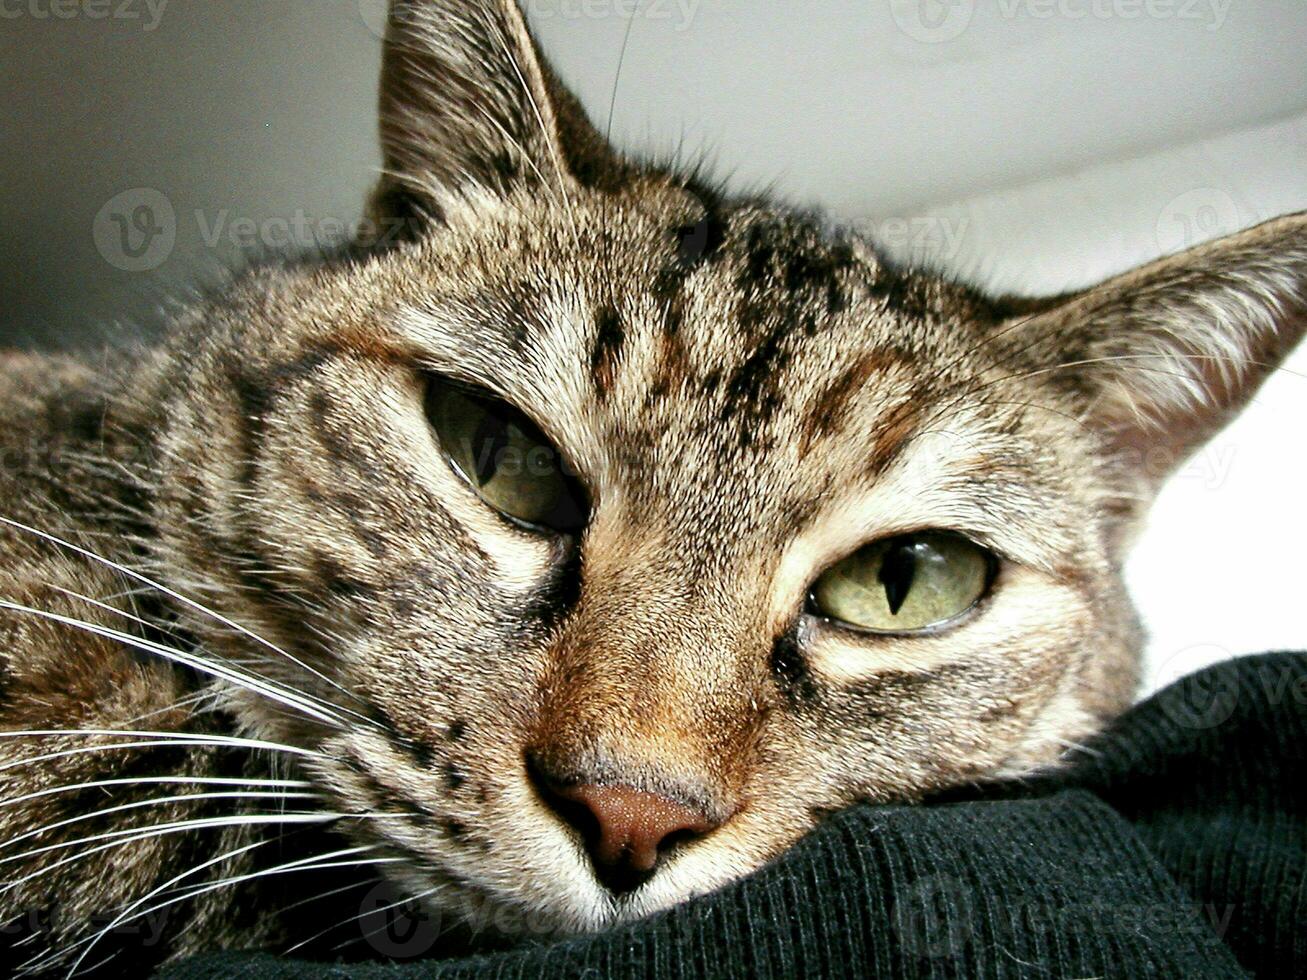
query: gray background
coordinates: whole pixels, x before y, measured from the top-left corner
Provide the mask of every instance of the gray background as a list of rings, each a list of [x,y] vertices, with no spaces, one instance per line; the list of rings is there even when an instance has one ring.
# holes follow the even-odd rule
[[[597,0],[525,0],[541,43],[599,121],[627,149],[707,157],[734,188],[771,187],[791,202],[822,206],[880,239],[887,250],[1002,289],[1046,293],[1085,283],[1175,248],[1307,205],[1307,4],[1300,0],[842,0],[820,3],[755,0],[638,0]],[[373,116],[383,0],[167,0],[0,0],[0,343],[63,344],[100,338],[119,320],[144,318],[183,283],[208,279],[248,244],[271,249],[333,236],[356,218],[377,164]],[[1208,659],[1273,646],[1307,646],[1298,569],[1307,534],[1295,488],[1307,485],[1300,427],[1307,414],[1306,353],[1268,387],[1251,411],[1168,487],[1130,571],[1154,636],[1149,681],[1155,684]],[[155,228],[141,257],[123,252],[117,220]],[[630,27],[619,83],[616,66]]]

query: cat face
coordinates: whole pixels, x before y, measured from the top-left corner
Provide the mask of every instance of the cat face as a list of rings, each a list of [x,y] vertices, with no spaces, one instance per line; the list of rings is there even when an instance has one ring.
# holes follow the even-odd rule
[[[724,200],[688,179],[633,165],[607,150],[537,54],[512,4],[409,2],[393,10],[381,104],[388,176],[372,203],[378,221],[399,220],[411,234],[393,248],[349,260],[257,273],[179,332],[170,353],[188,379],[164,394],[159,560],[177,583],[203,583],[205,600],[273,643],[276,652],[196,621],[205,645],[335,707],[317,720],[240,689],[231,698],[249,729],[322,750],[310,773],[351,832],[395,854],[394,875],[411,892],[450,909],[504,909],[546,929],[592,929],[660,909],[750,872],[810,829],[822,813],[857,800],[914,800],[935,789],[1047,764],[1127,705],[1134,689],[1139,632],[1119,578],[1124,545],[1160,479],[1247,397],[1302,326],[1305,223],[1288,218],[1056,302],[1008,302],[884,264],[869,245],[762,202]]]

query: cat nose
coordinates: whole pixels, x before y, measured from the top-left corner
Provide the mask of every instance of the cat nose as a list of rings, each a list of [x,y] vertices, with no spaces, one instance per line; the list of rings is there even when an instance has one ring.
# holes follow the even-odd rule
[[[546,798],[561,818],[580,832],[588,850],[597,878],[612,891],[620,893],[632,890],[648,878],[657,865],[661,855],[675,842],[708,833],[719,825],[700,810],[661,795],[625,786],[584,784],[564,785],[543,779]]]

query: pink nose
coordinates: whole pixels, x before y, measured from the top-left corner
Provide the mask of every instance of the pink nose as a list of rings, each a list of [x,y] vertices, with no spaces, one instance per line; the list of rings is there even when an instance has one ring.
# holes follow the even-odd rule
[[[548,785],[546,796],[562,818],[581,833],[600,881],[615,892],[628,891],[639,885],[656,867],[661,853],[676,840],[707,833],[719,825],[699,811],[663,796],[623,786],[580,785],[564,786]]]

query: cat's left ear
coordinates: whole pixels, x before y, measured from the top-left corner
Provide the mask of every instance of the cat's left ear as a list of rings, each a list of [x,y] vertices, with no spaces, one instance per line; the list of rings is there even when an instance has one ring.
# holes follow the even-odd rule
[[[1101,435],[1104,449],[1127,485],[1121,488],[1126,498],[1149,499],[1177,466],[1241,410],[1307,330],[1307,213],[1283,217],[1159,260],[1083,292],[1052,302],[1024,323],[1011,323],[1010,340],[1035,355],[1035,374],[1067,388],[1081,401],[1083,422]]]
[[[626,166],[589,123],[577,100],[566,91],[540,53],[515,0],[392,0],[384,48],[380,100],[380,125],[385,175],[373,203],[374,214],[414,209],[439,220],[449,199],[477,190],[501,195],[531,186],[551,195],[565,194],[574,185],[600,186],[620,180]]]

